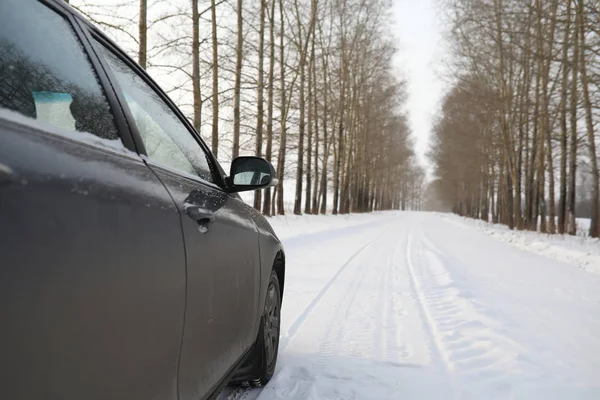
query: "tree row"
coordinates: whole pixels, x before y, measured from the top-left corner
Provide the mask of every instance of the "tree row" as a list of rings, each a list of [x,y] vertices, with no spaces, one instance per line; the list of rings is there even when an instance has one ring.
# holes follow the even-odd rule
[[[431,156],[436,166],[435,192],[455,213],[506,224],[512,228],[576,234],[578,216],[591,218],[589,236],[600,237],[599,211],[598,132],[600,120],[600,24],[599,3],[589,0],[453,0],[446,4],[451,44],[453,84],[443,101],[441,113],[436,122]]]
[[[391,62],[396,51],[392,40],[389,4],[383,0],[267,0],[248,2],[240,0],[176,0],[169,2],[141,0],[115,0],[111,5],[71,2],[129,51],[157,80],[184,111],[210,146],[214,155],[224,164],[242,153],[265,157],[276,166],[279,183],[275,188],[254,193],[254,207],[266,215],[283,214],[290,210],[296,213],[346,213],[388,209],[419,208],[425,177],[413,154],[409,128],[403,108],[406,95],[405,83],[396,76]]]

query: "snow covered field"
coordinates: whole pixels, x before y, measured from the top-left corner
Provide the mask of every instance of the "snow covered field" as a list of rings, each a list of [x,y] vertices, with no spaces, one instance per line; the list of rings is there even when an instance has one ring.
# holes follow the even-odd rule
[[[283,303],[280,354],[275,376],[264,389],[226,389],[219,399],[292,399],[600,399],[600,275],[591,272],[600,269],[598,258],[600,243],[587,240],[579,244],[553,239],[547,241],[548,248],[564,248],[578,260],[589,254],[584,264],[565,259],[560,251],[531,251],[519,240],[506,240],[511,235],[501,228],[444,214],[397,212],[387,212],[362,215],[282,217],[270,219],[285,245],[287,258],[286,289]],[[531,241],[544,244],[544,236],[538,235]]]
[[[537,232],[511,230],[505,225],[487,223],[483,221],[463,218],[450,214],[442,214],[441,217],[453,222],[474,227],[479,230],[502,241],[513,244],[521,249],[537,253],[556,260],[565,262],[594,273],[600,274],[600,239],[587,237],[590,220],[586,219],[578,220],[578,226],[585,226],[585,230],[581,228],[579,236],[561,235],[550,235]]]

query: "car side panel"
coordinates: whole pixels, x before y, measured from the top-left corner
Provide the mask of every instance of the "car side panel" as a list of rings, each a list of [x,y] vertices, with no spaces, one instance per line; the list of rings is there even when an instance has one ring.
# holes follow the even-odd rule
[[[4,348],[0,362],[0,394],[5,399],[177,399],[177,366],[182,332],[185,295],[185,265],[183,243],[178,211],[164,187],[138,155],[88,134],[47,132],[38,125],[3,119],[0,112],[0,164],[10,171],[10,178],[0,183],[0,339]]]
[[[259,241],[261,257],[261,291],[259,300],[259,304],[264,304],[266,297],[266,290],[271,272],[275,264],[276,259],[280,258],[283,276],[285,276],[285,255],[283,246],[265,217],[257,211],[253,209],[253,217],[259,233]],[[280,282],[280,289],[283,295],[285,284],[284,280]]]
[[[179,395],[181,400],[201,399],[210,394],[253,344],[258,321],[258,300],[260,285],[260,267],[259,240],[250,207],[244,203],[236,196],[227,194],[217,187],[199,179],[186,178],[172,171],[150,163],[151,167],[165,184],[180,208],[186,248],[188,285],[185,326],[181,355]],[[198,223],[185,214],[185,207],[195,205],[213,213],[215,220],[208,226],[205,233],[201,232]]]

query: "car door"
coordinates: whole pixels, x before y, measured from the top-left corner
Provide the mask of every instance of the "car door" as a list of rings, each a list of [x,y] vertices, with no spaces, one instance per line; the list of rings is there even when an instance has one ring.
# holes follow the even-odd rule
[[[221,177],[211,156],[186,120],[146,75],[102,38],[97,38],[96,46],[119,85],[137,131],[138,137],[147,155],[146,162],[165,185],[179,209],[185,241],[187,265],[187,282],[186,315],[179,376],[180,399],[197,399],[212,393],[219,383],[232,369],[254,342],[257,330],[260,263],[257,229],[253,219],[254,210],[241,201],[238,196],[225,193],[218,184]]]
[[[182,233],[176,207],[164,186],[134,151],[124,118],[115,104],[114,94],[103,89],[106,79],[83,37],[71,14],[59,3],[30,0],[2,0],[0,6],[0,307],[2,355],[0,359],[0,399],[177,399],[177,372],[184,317],[185,287],[185,263]]]

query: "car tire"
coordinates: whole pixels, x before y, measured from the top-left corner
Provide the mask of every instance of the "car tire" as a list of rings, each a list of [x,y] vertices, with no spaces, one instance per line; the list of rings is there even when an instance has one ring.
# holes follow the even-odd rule
[[[280,327],[281,295],[279,278],[274,269],[271,273],[268,285],[257,337],[246,359],[234,377],[229,381],[228,385],[232,387],[249,385],[257,387],[261,387],[267,384],[274,374],[278,354]]]
[[[271,273],[267,290],[259,332],[255,345],[257,350],[255,361],[255,372],[251,378],[250,383],[256,386],[265,386],[272,377],[274,373],[278,355],[280,328],[281,295],[279,279],[274,269]]]

